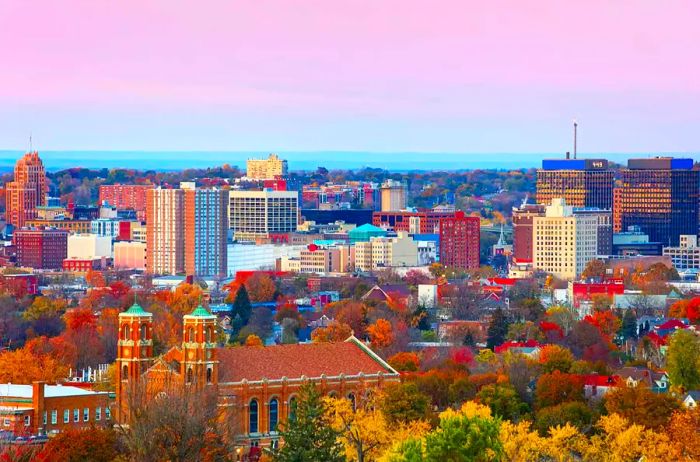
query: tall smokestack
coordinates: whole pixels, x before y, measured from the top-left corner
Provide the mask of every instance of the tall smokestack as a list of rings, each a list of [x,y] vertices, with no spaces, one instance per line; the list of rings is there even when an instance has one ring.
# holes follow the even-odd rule
[[[577,128],[578,124],[577,124],[576,120],[573,121],[574,133],[574,137],[573,154],[573,158],[576,159],[577,157]]]

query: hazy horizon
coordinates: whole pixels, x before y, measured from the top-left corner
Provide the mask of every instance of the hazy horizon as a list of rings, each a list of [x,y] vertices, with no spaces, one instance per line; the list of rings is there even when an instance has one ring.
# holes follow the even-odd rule
[[[436,170],[511,169],[538,168],[542,159],[564,157],[566,153],[471,153],[340,151],[274,151],[287,160],[291,171],[312,170],[322,166],[330,170],[337,169],[383,168],[392,171]],[[162,171],[214,167],[228,164],[244,169],[247,158],[266,158],[270,151],[218,151],[192,150],[186,151],[158,150],[154,151],[136,150],[38,150],[47,170],[54,171],[80,167],[93,169],[106,168],[125,168]],[[657,152],[633,153],[579,153],[578,158],[604,158],[617,163],[624,163],[629,157],[648,157],[660,155],[669,155],[693,158],[696,162],[700,158],[697,153]],[[5,171],[11,170],[15,162],[25,152],[21,150],[0,150],[0,170]]]

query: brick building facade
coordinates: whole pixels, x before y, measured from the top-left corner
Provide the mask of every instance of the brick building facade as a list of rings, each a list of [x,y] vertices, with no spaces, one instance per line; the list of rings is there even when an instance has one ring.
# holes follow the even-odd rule
[[[276,427],[288,418],[301,385],[308,381],[316,383],[324,393],[336,396],[344,396],[353,401],[359,399],[368,389],[399,381],[399,374],[361,342],[352,336],[344,342],[282,345],[263,347],[247,347],[223,348],[216,345],[217,318],[201,306],[188,315],[184,316],[182,345],[157,358],[153,357],[152,315],[136,304],[120,315],[117,366],[117,420],[123,423],[129,422],[129,392],[139,384],[145,384],[148,395],[158,396],[167,383],[184,388],[213,387],[220,402],[233,407],[236,420],[239,424],[238,438],[243,446],[266,446],[276,444],[279,438]]]

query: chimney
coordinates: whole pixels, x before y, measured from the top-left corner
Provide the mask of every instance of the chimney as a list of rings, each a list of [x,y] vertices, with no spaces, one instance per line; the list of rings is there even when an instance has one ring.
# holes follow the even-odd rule
[[[40,381],[34,381],[32,384],[32,396],[33,416],[33,420],[31,424],[32,433],[37,434],[42,433],[46,433],[46,430],[43,425],[44,402],[45,394],[45,386],[46,382]]]
[[[566,154],[566,159],[569,160],[570,158],[570,152],[567,151]]]

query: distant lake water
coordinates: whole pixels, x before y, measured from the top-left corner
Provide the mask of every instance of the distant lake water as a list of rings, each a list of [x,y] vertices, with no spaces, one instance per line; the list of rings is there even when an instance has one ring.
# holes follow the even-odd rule
[[[388,169],[394,171],[433,170],[509,169],[538,167],[543,158],[564,158],[562,153],[468,153],[364,152],[332,151],[318,152],[282,152],[278,155],[288,160],[290,170],[314,170],[320,166],[330,169],[356,169],[367,167]],[[244,169],[247,158],[266,158],[269,152],[215,151],[39,151],[47,170],[56,171],[73,167],[96,168],[126,168],[159,170],[163,171],[221,166],[226,163]],[[611,153],[607,154],[580,154],[578,158],[604,158],[619,163],[625,163],[629,157],[647,157],[660,154],[641,153],[631,154]],[[16,160],[23,155],[22,151],[0,150],[0,171],[11,170]],[[698,158],[698,154],[662,153],[668,155]]]

